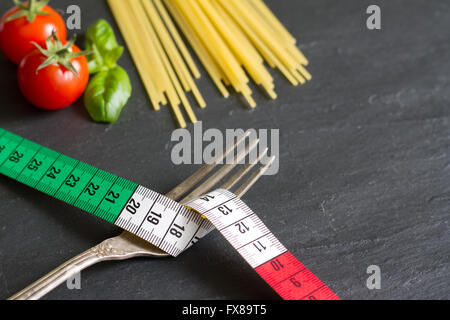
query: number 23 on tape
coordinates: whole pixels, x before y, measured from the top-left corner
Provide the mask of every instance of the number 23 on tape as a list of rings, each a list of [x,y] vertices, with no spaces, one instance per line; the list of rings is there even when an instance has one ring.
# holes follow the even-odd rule
[[[259,275],[284,299],[339,299],[336,295],[295,258],[276,238],[249,207],[240,199],[226,190],[217,190],[186,204],[196,212],[160,194],[142,186],[46,148],[0,128],[0,173],[121,227],[126,230],[148,241],[173,256],[177,256],[211,231],[217,228],[222,234]],[[198,213],[207,218],[203,220]]]

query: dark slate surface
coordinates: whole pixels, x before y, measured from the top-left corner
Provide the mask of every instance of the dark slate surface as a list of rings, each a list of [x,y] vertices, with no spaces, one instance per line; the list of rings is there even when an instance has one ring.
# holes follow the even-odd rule
[[[449,140],[450,136],[449,106],[450,98],[450,4],[444,1],[416,0],[374,1],[382,7],[383,31],[370,31],[365,27],[366,9],[371,2],[356,0],[337,1],[327,0],[274,0],[269,2],[278,16],[298,38],[302,49],[311,61],[312,82],[300,88],[292,87],[274,71],[279,100],[269,101],[260,93],[255,94],[259,107],[253,111],[248,111],[237,96],[223,100],[206,75],[198,83],[209,105],[206,110],[196,110],[206,128],[281,128],[280,172],[276,177],[264,177],[244,199],[262,217],[269,227],[296,256],[344,299],[415,299],[450,298],[450,236],[449,232],[450,190]],[[15,67],[0,56],[1,126],[64,153],[162,192],[167,191],[195,170],[193,166],[172,166],[170,159],[170,135],[174,127],[169,112],[153,112],[128,53],[119,62],[129,71],[134,87],[133,96],[118,122],[111,126],[95,124],[90,121],[81,102],[61,112],[49,113],[34,109],[22,98],[16,83]],[[277,299],[276,295],[253,272],[218,234],[214,233],[177,259],[158,260],[146,259],[104,263],[82,273],[82,290],[69,291],[63,284],[46,298],[53,299]],[[119,234],[119,229],[0,176],[0,298],[6,298],[69,258],[108,237]],[[82,7],[83,30],[101,16],[113,22],[105,1],[62,0],[52,3],[62,9],[76,2]],[[366,268],[373,264],[381,266],[382,290],[369,291],[366,287]],[[8,1],[1,1],[0,12],[9,8]]]

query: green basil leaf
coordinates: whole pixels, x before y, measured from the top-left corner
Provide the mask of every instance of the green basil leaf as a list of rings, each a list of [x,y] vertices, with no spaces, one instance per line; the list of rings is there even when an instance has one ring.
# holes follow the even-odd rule
[[[90,74],[94,74],[102,70],[104,65],[103,59],[97,49],[96,45],[92,44],[90,45],[86,45],[87,50],[92,52],[93,53],[87,56],[88,64],[88,69]]]
[[[106,20],[101,19],[93,25],[89,27],[86,33],[86,50],[94,52],[88,57],[89,71],[91,74],[114,67],[122,54],[124,49],[118,45],[114,32],[112,28]]]
[[[121,67],[117,66],[109,70],[101,71],[92,78],[84,94],[84,100],[85,106],[93,120],[97,122],[101,122],[114,123],[118,118],[121,112],[131,95],[132,87],[127,73]]]
[[[118,60],[122,55],[124,50],[124,48],[120,46],[117,47],[107,52],[106,53],[104,57],[105,64],[110,68],[113,68]]]

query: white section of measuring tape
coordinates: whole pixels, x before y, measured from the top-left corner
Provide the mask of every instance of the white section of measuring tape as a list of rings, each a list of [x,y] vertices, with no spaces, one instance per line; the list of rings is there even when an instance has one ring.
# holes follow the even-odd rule
[[[192,201],[183,206],[178,203],[147,188],[140,186],[131,197],[128,203],[122,211],[115,224],[150,242],[173,256],[177,256],[194,244],[200,239],[216,228],[220,231],[231,244],[244,258],[254,268],[287,251],[285,247],[280,243],[252,210],[240,199],[229,191],[219,189]]]
[[[183,206],[155,192],[140,186],[134,193],[116,221],[117,225],[145,239],[173,256],[177,256],[211,231],[217,228],[226,239],[264,280],[284,299],[294,300],[339,299],[336,295],[287,250],[269,230],[258,217],[244,202],[231,192],[221,189],[211,192],[188,203]]]
[[[146,240],[173,256],[177,256],[211,231],[214,230],[214,226],[208,221],[204,219],[197,213],[168,198],[145,187],[139,186],[122,211],[114,224]]]
[[[200,213],[210,221],[222,234],[247,262],[254,268],[259,266],[288,251],[269,230],[252,210],[238,197],[228,191],[219,189],[186,204],[186,206]]]
[[[252,210],[240,199],[229,191],[219,189],[186,204],[186,206],[200,213],[212,223],[239,253],[251,266],[283,299],[290,300],[340,300],[336,295],[287,250],[269,230]]]
[[[284,299],[339,299],[335,294],[279,243],[254,213],[238,198],[230,192],[223,190],[214,191],[193,201],[188,204],[194,211],[155,192],[131,182],[63,155],[8,132],[0,128],[0,173],[11,178],[115,224],[141,237],[175,257],[214,229],[214,225],[267,283]]]

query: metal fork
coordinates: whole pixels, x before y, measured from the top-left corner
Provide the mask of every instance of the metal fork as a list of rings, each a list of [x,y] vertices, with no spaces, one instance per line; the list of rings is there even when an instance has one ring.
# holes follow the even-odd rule
[[[103,261],[124,260],[136,257],[149,257],[158,258],[169,257],[169,255],[146,241],[124,230],[119,236],[108,239],[75,257],[66,262],[7,300],[38,300],[58,286],[88,267]],[[236,143],[218,156],[212,164],[207,164],[202,167],[190,177],[172,190],[166,196],[176,201],[190,191],[208,175],[232,152],[248,137],[249,131],[246,134],[237,139]],[[234,157],[233,164],[225,164],[190,193],[179,202],[186,203],[210,191],[232,171],[258,144],[260,140],[255,140],[242,151]],[[230,190],[240,182],[268,152],[267,147],[259,156],[256,162],[244,165],[223,184],[220,188]],[[257,181],[272,164],[274,156],[268,162],[257,170],[233,192],[239,197],[242,197]]]

